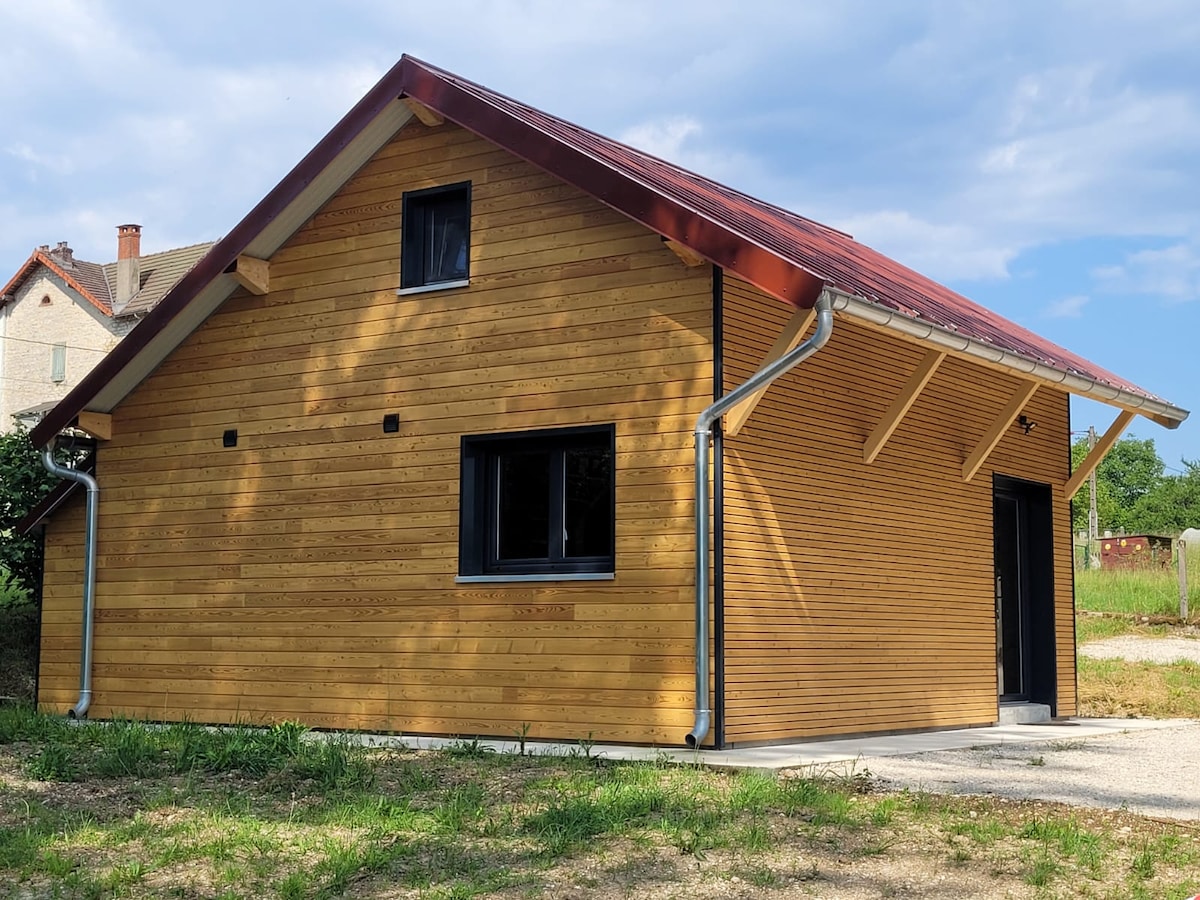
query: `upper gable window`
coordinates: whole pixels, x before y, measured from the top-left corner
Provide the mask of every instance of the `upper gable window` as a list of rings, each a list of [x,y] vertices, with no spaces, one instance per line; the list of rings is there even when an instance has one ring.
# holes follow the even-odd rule
[[[44,295],[40,301],[40,306],[47,306],[52,305],[52,298],[48,295]]]
[[[466,286],[469,277],[470,209],[470,182],[404,193],[402,211],[401,293],[438,288]]]

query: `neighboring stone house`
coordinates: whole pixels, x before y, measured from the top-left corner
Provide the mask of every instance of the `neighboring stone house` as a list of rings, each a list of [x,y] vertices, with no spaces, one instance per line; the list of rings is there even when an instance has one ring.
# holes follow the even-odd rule
[[[142,256],[140,252],[141,225],[123,225],[118,227],[118,260],[104,265],[76,259],[67,242],[37,247],[0,292],[0,433],[11,429],[17,416],[30,424],[69,392],[137,323],[212,246],[209,242]]]

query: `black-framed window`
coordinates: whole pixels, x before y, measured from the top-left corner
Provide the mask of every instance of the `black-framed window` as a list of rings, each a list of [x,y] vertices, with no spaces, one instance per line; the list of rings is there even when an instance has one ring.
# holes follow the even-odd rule
[[[463,437],[462,446],[460,554],[459,574],[505,576],[604,573],[615,572],[615,428],[611,425]]]
[[[470,225],[470,182],[464,182],[425,190],[404,192],[402,203],[401,289],[465,281],[469,278]]]

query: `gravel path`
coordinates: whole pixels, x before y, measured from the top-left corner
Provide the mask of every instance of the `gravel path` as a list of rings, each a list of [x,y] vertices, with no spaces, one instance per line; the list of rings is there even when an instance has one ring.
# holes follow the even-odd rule
[[[1128,635],[1100,640],[1081,645],[1078,650],[1079,655],[1106,659],[1119,658],[1165,664],[1181,661],[1190,661],[1200,663],[1200,639],[1172,637],[1168,638],[1159,638]]]
[[[1200,723],[1173,727],[1043,743],[1014,744],[870,759],[866,765],[885,787],[923,789],[938,793],[989,794],[1020,799],[1041,799],[1074,805],[1129,810],[1140,814],[1200,821]],[[1184,638],[1153,638],[1125,636],[1088,643],[1078,648],[1081,655],[1102,658],[1124,658],[1166,664],[1186,659],[1200,663],[1200,640]]]
[[[1019,799],[1041,799],[1074,805],[1127,810],[1147,815],[1200,820],[1200,768],[1193,756],[1200,743],[1200,723],[1183,726],[1047,743],[1016,744],[871,759],[865,765],[884,787],[922,789],[938,793],[989,794]]]

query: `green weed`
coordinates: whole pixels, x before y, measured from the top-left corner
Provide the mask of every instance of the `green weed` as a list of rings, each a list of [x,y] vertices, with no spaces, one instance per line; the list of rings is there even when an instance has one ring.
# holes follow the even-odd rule
[[[99,733],[100,738],[98,751],[92,757],[88,766],[89,774],[102,778],[135,777],[143,776],[156,769],[163,756],[161,737],[141,723],[125,720],[118,720],[111,723]]]
[[[1141,880],[1148,880],[1154,876],[1156,865],[1156,854],[1152,848],[1144,845],[1134,856],[1130,864],[1131,871],[1135,877]]]
[[[1049,853],[1043,850],[1035,855],[1025,870],[1024,879],[1030,885],[1036,887],[1045,887],[1061,870],[1060,864],[1051,857]]]
[[[869,818],[871,824],[877,827],[882,827],[892,824],[901,805],[899,800],[895,797],[884,797],[875,803],[870,813]]]
[[[735,842],[738,846],[747,851],[754,852],[764,851],[772,846],[773,842],[771,838],[770,831],[764,824],[753,823],[742,826],[736,837]]]
[[[981,846],[990,846],[1008,834],[1010,830],[1008,826],[992,818],[973,818],[967,820],[954,822],[947,827],[948,833],[953,836],[962,836]]]
[[[469,740],[461,739],[445,746],[441,751],[446,756],[452,759],[482,759],[487,758],[495,754],[495,749],[489,745],[483,743],[481,739],[477,737]]]
[[[67,746],[59,743],[49,743],[41,749],[38,754],[27,762],[26,771],[31,778],[41,781],[71,782],[78,778],[79,771],[72,754]]]

